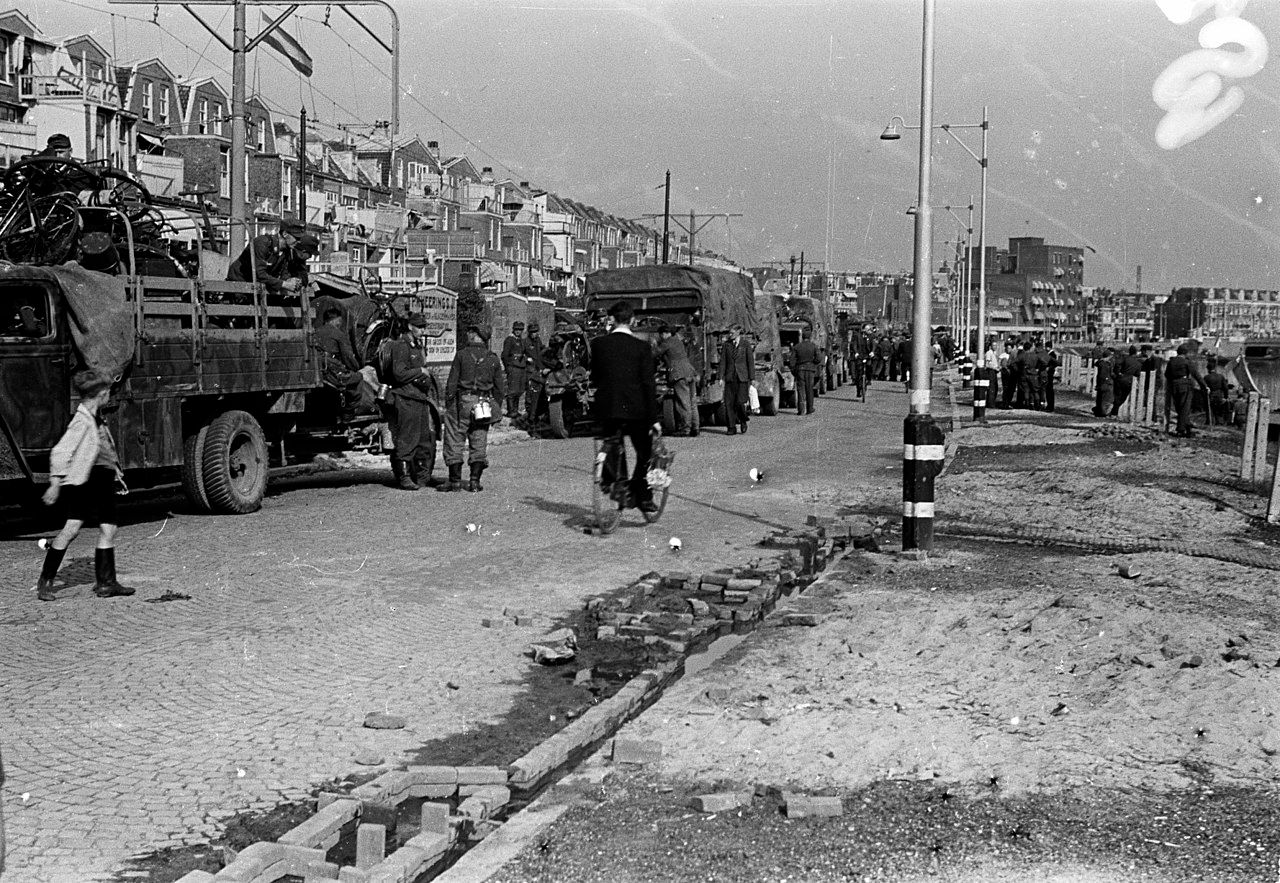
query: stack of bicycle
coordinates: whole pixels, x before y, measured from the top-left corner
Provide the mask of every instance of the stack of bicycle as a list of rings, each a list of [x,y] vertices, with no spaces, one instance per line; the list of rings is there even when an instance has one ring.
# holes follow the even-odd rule
[[[14,263],[53,265],[75,260],[88,268],[112,273],[119,272],[122,253],[131,260],[137,248],[155,248],[162,234],[162,216],[154,210],[151,195],[137,178],[103,161],[85,163],[54,156],[34,156],[18,162],[0,174],[0,257]]]

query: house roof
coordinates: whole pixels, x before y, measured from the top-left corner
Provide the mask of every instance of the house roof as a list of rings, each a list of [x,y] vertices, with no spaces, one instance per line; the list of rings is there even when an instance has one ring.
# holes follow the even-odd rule
[[[480,181],[480,173],[466,156],[452,156],[446,161],[442,163],[442,169],[453,173],[459,176],[469,178],[476,181]]]
[[[32,20],[22,11],[18,9],[11,9],[0,13],[0,29],[37,41],[43,44],[51,46],[55,44],[44,36]]]
[[[70,55],[70,47],[78,43],[86,43],[92,46],[104,59],[108,60],[112,57],[110,52],[90,34],[87,33],[64,38],[60,41],[63,47],[68,49]]]
[[[159,67],[169,79],[176,82],[177,78],[173,71],[164,61],[157,57],[153,57],[142,60],[133,63],[130,67],[133,72],[138,72],[147,67]]]
[[[202,89],[207,92],[211,89],[221,95],[224,99],[228,98],[228,94],[219,81],[213,77],[206,77],[199,80],[192,82],[187,86],[193,93]]]

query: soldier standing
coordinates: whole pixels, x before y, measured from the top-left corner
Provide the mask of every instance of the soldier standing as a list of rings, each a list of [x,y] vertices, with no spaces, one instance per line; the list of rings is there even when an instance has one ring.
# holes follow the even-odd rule
[[[388,381],[395,393],[391,424],[394,446],[391,459],[393,474],[399,488],[412,491],[424,486],[434,486],[432,475],[436,450],[436,442],[430,417],[427,389],[430,375],[424,364],[422,345],[427,321],[422,314],[414,313],[409,316],[406,332],[390,343]]]
[[[1193,394],[1196,388],[1205,388],[1205,382],[1194,364],[1187,356],[1191,349],[1185,344],[1177,346],[1176,355],[1167,362],[1165,377],[1168,383],[1169,393],[1177,414],[1176,436],[1190,438],[1193,434],[1190,421]]]
[[[814,414],[814,384],[821,361],[821,357],[816,346],[812,341],[812,331],[806,327],[802,332],[802,339],[791,351],[791,367],[796,379],[796,393],[797,415],[802,416]]]
[[[444,436],[444,459],[449,471],[448,482],[437,489],[441,492],[482,491],[481,476],[487,465],[487,437],[494,415],[498,414],[505,394],[505,380],[499,358],[488,349],[489,331],[477,325],[467,327],[467,346],[454,357],[445,391]],[[464,455],[469,445],[470,451],[468,459],[470,478],[464,486],[461,477]]]
[[[525,397],[526,419],[531,430],[535,425],[544,384],[544,363],[543,346],[539,336],[540,325],[532,320],[527,327],[527,335],[524,341],[524,352],[526,359]]]
[[[673,390],[675,409],[675,436],[697,436],[699,429],[697,412],[694,405],[693,390],[696,372],[689,358],[683,341],[677,332],[669,325],[664,324],[660,330],[660,341],[655,355],[666,365],[668,380]]]
[[[1103,348],[1098,358],[1093,361],[1096,369],[1094,415],[1098,417],[1106,417],[1110,415],[1111,406],[1114,399],[1114,373],[1113,350],[1109,348]]]
[[[1110,416],[1117,417],[1120,410],[1131,394],[1134,380],[1143,369],[1143,360],[1139,358],[1137,347],[1131,345],[1126,355],[1117,354],[1114,361],[1115,391],[1115,399],[1110,412]]]
[[[1061,359],[1051,340],[1046,346],[1046,356],[1047,364],[1045,374],[1044,391],[1045,411],[1052,413],[1055,409],[1055,390],[1058,377],[1058,371],[1061,365]]]
[[[511,333],[504,341],[501,359],[507,382],[506,409],[506,416],[513,420],[520,415],[520,399],[525,387],[526,373],[526,359],[522,337],[525,325],[520,321],[512,322]]]

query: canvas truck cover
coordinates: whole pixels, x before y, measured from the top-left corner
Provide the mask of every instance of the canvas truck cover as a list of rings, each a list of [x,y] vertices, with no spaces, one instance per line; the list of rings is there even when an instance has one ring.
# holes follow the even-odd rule
[[[67,305],[68,320],[75,347],[86,368],[115,379],[120,378],[133,359],[136,342],[133,305],[127,300],[123,278],[83,269],[72,262],[61,266],[43,266],[0,264],[0,283],[19,284],[25,281],[52,285],[60,290]]]
[[[786,299],[784,303],[786,314],[782,321],[800,321],[807,322],[813,330],[815,344],[824,349],[827,345],[830,335],[830,330],[828,311],[826,305],[813,298],[800,296],[793,296]]]
[[[700,299],[704,327],[713,332],[727,329],[732,324],[741,324],[748,333],[758,333],[753,286],[750,278],[739,273],[710,267],[666,264],[611,270],[600,270],[587,275],[585,283],[585,304],[588,309],[607,310],[614,300],[625,298],[632,300],[638,313],[659,312],[671,308],[670,296],[695,295]]]

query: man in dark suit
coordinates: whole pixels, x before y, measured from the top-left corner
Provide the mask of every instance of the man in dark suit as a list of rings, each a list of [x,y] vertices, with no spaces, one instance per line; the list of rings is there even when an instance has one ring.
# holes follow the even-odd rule
[[[796,379],[796,397],[797,415],[802,416],[814,414],[814,386],[821,363],[821,356],[816,346],[812,341],[812,330],[806,327],[802,332],[802,340],[792,348],[790,366]]]
[[[754,383],[754,354],[752,346],[743,337],[744,328],[736,323],[730,326],[729,335],[722,348],[719,368],[724,385],[723,398],[729,435],[747,431],[749,390]]]
[[[593,403],[593,416],[605,436],[620,432],[630,437],[637,458],[630,483],[632,494],[643,512],[657,511],[646,479],[652,450],[651,431],[659,421],[656,385],[656,360],[649,344],[635,336],[630,327],[634,312],[630,304],[620,300],[608,310],[614,324],[610,332],[592,342],[590,365],[592,386],[596,390]]]

